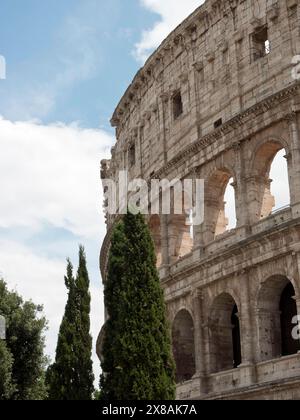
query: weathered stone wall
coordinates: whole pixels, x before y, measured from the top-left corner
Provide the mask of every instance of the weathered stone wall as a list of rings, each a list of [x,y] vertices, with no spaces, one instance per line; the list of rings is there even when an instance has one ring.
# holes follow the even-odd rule
[[[182,383],[178,385],[178,398],[229,399],[300,399],[300,375],[299,354],[282,357],[280,299],[284,288],[291,283],[295,292],[295,311],[300,315],[300,84],[292,78],[292,57],[300,53],[300,2],[296,0],[230,0],[208,1],[198,9],[167,38],[137,75],[115,111],[112,122],[116,126],[117,140],[110,161],[102,162],[102,176],[117,179],[119,170],[129,169],[130,177],[169,179],[201,178],[205,183],[205,205],[204,224],[195,226],[192,247],[188,224],[181,217],[160,215],[149,220],[156,248],[173,334],[176,357],[183,359],[186,372],[179,372]],[[270,164],[280,149],[285,149],[288,167],[291,202],[289,207],[273,214],[274,199],[271,193]],[[230,178],[234,183],[236,203],[237,227],[227,232],[224,208],[224,192]],[[230,369],[230,361],[236,354],[230,343],[234,317],[238,316],[242,364],[236,369]],[[111,230],[116,218],[108,217],[108,233],[101,251],[101,272],[104,280]],[[192,317],[193,326],[184,334],[181,326],[189,325],[183,316],[184,311]],[[189,350],[191,355],[190,364],[186,356]],[[194,365],[196,374],[190,378]]]

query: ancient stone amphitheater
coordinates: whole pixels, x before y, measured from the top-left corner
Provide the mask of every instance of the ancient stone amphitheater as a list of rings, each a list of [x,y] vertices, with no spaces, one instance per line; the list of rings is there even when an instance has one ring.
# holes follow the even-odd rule
[[[300,311],[300,84],[293,72],[292,58],[300,53],[300,9],[299,0],[208,0],[167,37],[137,74],[117,107],[112,119],[117,138],[111,160],[102,162],[102,177],[117,180],[119,170],[128,170],[130,178],[157,179],[196,178],[205,180],[205,211],[203,224],[192,229],[185,217],[174,215],[149,215],[149,223],[155,243],[162,286],[164,290],[172,332],[174,354],[177,366],[178,399],[300,399],[300,344],[293,337],[293,320]],[[290,205],[275,211],[270,170],[274,157],[284,149],[289,178]],[[224,195],[229,182],[235,189],[236,227],[229,230],[225,210]],[[107,234],[101,252],[101,273],[105,282],[110,237],[116,218],[107,214]],[[100,356],[103,332],[99,334],[97,351]]]

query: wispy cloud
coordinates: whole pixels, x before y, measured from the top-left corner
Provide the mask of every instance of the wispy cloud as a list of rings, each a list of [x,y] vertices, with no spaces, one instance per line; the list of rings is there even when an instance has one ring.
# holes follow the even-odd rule
[[[67,229],[76,235],[85,236],[97,235],[99,228],[99,221],[98,216],[101,212],[99,170],[99,162],[102,156],[109,156],[109,151],[114,139],[102,130],[82,129],[74,124],[69,126],[61,124],[55,125],[43,125],[33,122],[12,122],[2,119],[0,123],[1,146],[2,150],[0,157],[0,188],[3,199],[0,211],[0,228],[10,228],[17,225],[38,229],[46,222],[54,226]]]
[[[158,47],[161,42],[166,38],[169,33],[179,25],[184,18],[185,18],[204,2],[204,0],[188,0],[177,2],[173,0],[140,0],[143,7],[159,15],[160,16],[160,20],[156,22],[153,28],[144,31],[140,41],[135,45],[134,54],[136,58],[139,62],[144,63],[154,49]]]

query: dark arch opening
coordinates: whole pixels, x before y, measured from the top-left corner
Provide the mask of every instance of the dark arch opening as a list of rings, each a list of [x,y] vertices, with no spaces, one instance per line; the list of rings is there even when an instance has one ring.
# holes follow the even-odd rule
[[[264,361],[295,354],[300,350],[299,340],[295,340],[293,336],[293,329],[295,328],[294,319],[297,315],[297,307],[295,299],[295,290],[293,285],[287,277],[282,275],[275,275],[267,280],[262,286],[258,298],[258,305],[259,347],[261,354],[261,360]]]
[[[176,382],[181,383],[190,380],[196,374],[195,357],[194,325],[191,315],[186,310],[182,310],[176,317],[174,322],[172,331],[173,351],[175,361],[176,365]]]
[[[234,299],[229,294],[223,294],[216,299],[213,305],[212,314],[210,320],[210,346],[211,368],[211,373],[219,372],[238,368],[242,362],[241,339],[240,323],[239,316],[238,307]]]
[[[238,308],[236,304],[233,310],[231,320],[233,328],[232,332],[233,352],[233,367],[236,368],[242,363],[241,342],[240,327],[240,323],[239,319]]]
[[[281,326],[282,348],[282,356],[287,356],[291,355],[296,354],[300,351],[300,341],[293,339],[293,331],[294,327],[293,320],[297,313],[297,308],[295,298],[295,291],[291,282],[285,288],[282,293],[280,301]]]

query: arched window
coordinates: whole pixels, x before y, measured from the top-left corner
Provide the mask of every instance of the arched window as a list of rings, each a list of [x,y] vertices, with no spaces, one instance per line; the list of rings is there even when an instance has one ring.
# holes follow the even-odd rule
[[[292,332],[294,326],[293,319],[297,314],[297,309],[295,299],[295,291],[293,286],[287,277],[279,275],[270,278],[262,285],[258,299],[258,315],[259,337],[259,347],[262,361],[269,360],[283,356],[295,354],[300,350],[300,342],[293,339]]]
[[[234,180],[232,177],[228,182],[225,192],[224,196],[225,206],[225,217],[227,221],[227,230],[235,229],[237,224],[236,211],[236,202],[235,195]]]
[[[211,372],[219,372],[237,368],[242,362],[241,351],[240,324],[238,307],[234,299],[228,294],[221,294],[214,302],[212,307],[210,321],[209,320],[210,343]]]
[[[176,379],[177,383],[181,383],[190,380],[194,376],[196,372],[195,361],[195,352],[194,329],[194,325],[193,320],[191,316],[188,311],[182,309],[177,315],[174,321],[172,331],[173,352],[176,365]]]
[[[252,180],[250,189],[248,192],[249,197],[251,197],[250,204],[250,216],[252,221],[255,222],[271,215],[273,211],[277,210],[290,204],[290,194],[288,170],[288,163],[286,157],[286,152],[282,145],[276,141],[269,141],[259,148],[256,154],[254,163]]]
[[[205,205],[205,242],[213,241],[217,236],[221,235],[227,231],[236,227],[237,222],[236,219],[236,205],[234,183],[233,175],[226,169],[218,169],[208,181],[206,186]]]
[[[288,166],[286,156],[286,151],[283,149],[277,153],[272,163],[270,172],[271,186],[271,193],[274,198],[274,206],[272,210],[275,211],[287,206],[290,205],[290,194],[289,183]]]

